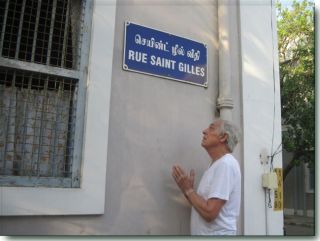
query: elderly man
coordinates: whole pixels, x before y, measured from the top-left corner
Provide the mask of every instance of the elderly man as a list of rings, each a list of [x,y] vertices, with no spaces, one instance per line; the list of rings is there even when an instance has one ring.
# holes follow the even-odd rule
[[[201,145],[205,148],[212,160],[209,166],[203,175],[199,184],[197,191],[193,189],[195,173],[191,169],[189,177],[186,173],[180,166],[173,166],[172,175],[177,184],[192,206],[191,219],[191,235],[236,235],[237,219],[239,215],[241,195],[241,174],[238,161],[230,154],[238,142],[239,138],[237,129],[233,124],[228,121],[219,119],[210,124],[208,128],[203,131],[203,137]]]

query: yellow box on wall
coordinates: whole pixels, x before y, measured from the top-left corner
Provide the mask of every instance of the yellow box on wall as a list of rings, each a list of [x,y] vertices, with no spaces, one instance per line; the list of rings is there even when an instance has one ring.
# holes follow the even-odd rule
[[[282,168],[275,168],[274,171],[277,175],[277,179],[278,181],[277,186],[278,186],[274,191],[274,211],[279,211],[283,210],[283,181]]]

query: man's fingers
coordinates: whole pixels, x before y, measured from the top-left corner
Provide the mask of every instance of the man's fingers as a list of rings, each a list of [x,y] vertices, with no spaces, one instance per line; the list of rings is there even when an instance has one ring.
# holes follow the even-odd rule
[[[173,166],[172,171],[172,175],[176,182],[179,183],[184,180],[189,179],[188,175],[186,175],[183,169],[178,165],[177,166]],[[193,185],[194,178],[194,170],[191,170],[190,174],[190,178]],[[193,174],[191,174],[192,172]]]
[[[176,182],[176,183],[180,184],[179,183],[185,178],[187,177],[185,175],[181,175],[181,171],[180,173],[179,168],[176,167],[178,166],[173,166],[172,168],[172,172],[171,174],[172,176]]]
[[[195,172],[194,169],[191,169],[190,174],[190,176],[193,180],[195,176]]]
[[[190,178],[192,185],[194,184],[195,174],[195,173],[194,169],[191,169],[190,174]]]
[[[177,179],[178,175],[177,171],[176,170],[174,166],[172,169],[172,175],[174,179]]]
[[[172,176],[175,180],[177,183],[181,181],[182,179],[182,177],[176,167],[175,165],[172,169]]]
[[[185,174],[184,170],[178,165],[177,164],[176,169],[179,174],[179,175],[184,176]]]

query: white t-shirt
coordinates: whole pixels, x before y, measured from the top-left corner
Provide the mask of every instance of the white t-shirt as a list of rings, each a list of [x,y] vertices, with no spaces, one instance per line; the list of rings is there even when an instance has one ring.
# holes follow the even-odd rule
[[[239,215],[241,198],[241,174],[238,161],[230,154],[225,154],[224,156],[214,162],[205,172],[202,177],[198,187],[197,193],[205,199],[216,198],[222,199],[226,201],[216,218],[210,223],[205,221],[194,208],[192,208],[191,217],[191,235],[236,235],[237,219]]]

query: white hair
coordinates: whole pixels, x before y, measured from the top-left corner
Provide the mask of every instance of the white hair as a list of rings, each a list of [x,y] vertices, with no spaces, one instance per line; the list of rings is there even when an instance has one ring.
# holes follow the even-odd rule
[[[220,119],[217,120],[220,121],[221,121],[220,128],[221,135],[222,134],[227,134],[228,137],[227,138],[226,144],[231,153],[234,149],[240,139],[240,132],[238,128],[231,122],[226,120]]]

